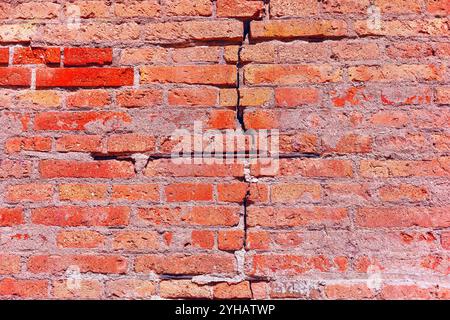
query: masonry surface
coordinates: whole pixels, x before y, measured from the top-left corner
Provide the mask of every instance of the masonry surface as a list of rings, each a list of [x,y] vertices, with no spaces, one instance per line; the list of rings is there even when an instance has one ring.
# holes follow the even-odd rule
[[[450,3],[446,0],[234,0],[60,1],[1,1],[0,8],[0,299],[126,299],[177,298],[422,299],[450,299],[449,124],[450,89],[448,63],[450,58],[449,21]],[[175,164],[168,157],[177,141],[170,137],[175,129],[192,129],[196,120],[206,129],[278,129],[280,133],[280,171],[267,174],[260,164]]]

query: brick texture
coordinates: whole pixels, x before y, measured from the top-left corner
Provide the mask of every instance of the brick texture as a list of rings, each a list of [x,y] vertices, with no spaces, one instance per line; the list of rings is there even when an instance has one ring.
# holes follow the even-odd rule
[[[449,2],[445,0],[276,0],[4,1],[0,4],[0,230],[0,299],[269,299],[448,299],[450,290],[449,272],[450,252],[450,155],[450,59]],[[267,170],[263,162],[197,163],[193,153],[188,163],[178,163],[169,158],[178,141],[172,135],[175,130],[194,130],[194,120],[217,133],[232,129],[279,130],[279,151],[266,157],[281,156],[276,170]],[[204,143],[214,141],[228,151],[229,145],[210,136],[199,138]],[[80,273],[78,285],[73,287],[73,273]],[[251,138],[238,151],[249,151]]]

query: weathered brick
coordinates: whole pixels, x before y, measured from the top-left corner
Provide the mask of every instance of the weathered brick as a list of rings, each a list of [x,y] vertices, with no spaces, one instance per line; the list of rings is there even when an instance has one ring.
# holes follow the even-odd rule
[[[72,131],[80,131],[85,130],[91,126],[95,128],[97,126],[104,127],[119,128],[125,124],[131,122],[131,118],[128,114],[121,112],[94,112],[88,111],[86,112],[43,112],[36,115],[34,126],[35,130]]]
[[[328,65],[250,65],[245,67],[244,72],[244,80],[246,84],[257,85],[265,84],[268,85],[291,85],[307,83],[318,83],[337,82],[341,80],[342,74],[342,69]]]
[[[217,0],[217,16],[220,17],[246,18],[258,18],[262,16],[264,5],[263,1],[247,0]]]
[[[130,213],[130,209],[125,207],[95,207],[91,208],[87,207],[63,206],[65,207],[48,207],[33,209],[32,212],[32,219],[33,223],[38,224],[52,226],[123,226],[128,224]]]
[[[397,207],[393,208],[362,208],[358,209],[356,219],[357,224],[361,226],[370,228],[389,227],[411,227],[415,226],[424,227],[440,227],[447,228],[450,224],[450,220],[447,214],[449,208],[417,207]]]
[[[188,274],[192,275],[199,274],[231,274],[235,272],[235,260],[233,255],[211,254],[186,255],[178,254],[173,254],[171,255],[150,255],[137,257],[135,263],[135,271],[141,273],[146,273],[153,272],[157,274],[170,274],[179,275]]]
[[[23,224],[24,220],[23,209],[19,208],[0,208],[0,226],[5,227],[9,226],[13,226]]]
[[[31,70],[19,67],[0,67],[0,86],[4,86],[11,87],[9,86],[18,87],[29,87],[31,84]]]
[[[0,296],[7,297],[17,297],[25,299],[41,299],[48,298],[48,280],[31,280],[21,279],[3,278],[0,282]]]
[[[53,193],[53,186],[49,184],[23,184],[19,185],[10,185],[7,189],[6,198],[7,202],[13,203],[24,202],[35,202],[51,200]]]
[[[113,185],[112,192],[112,200],[118,200],[137,201],[141,200],[150,201],[159,201],[160,197],[159,192],[159,186],[155,184],[133,184],[129,185]]]
[[[63,248],[94,248],[102,246],[104,244],[105,238],[102,234],[94,231],[62,231],[58,233],[56,240],[58,247]]]
[[[269,21],[255,21],[251,23],[252,31],[251,38],[256,40],[267,39],[291,39],[298,38],[321,37],[341,37],[347,35],[347,25],[345,21],[341,20],[325,20],[315,21],[293,20],[273,20]]]
[[[236,86],[236,67],[225,65],[206,65],[204,66],[146,66],[141,68],[141,83],[145,84],[154,83],[174,83],[197,84],[202,84],[222,86]]]
[[[71,201],[78,201],[101,200],[106,199],[107,193],[107,186],[100,184],[63,184],[59,186],[59,196],[60,200]]]
[[[88,162],[64,160],[42,160],[39,165],[41,176],[44,178],[59,178],[63,177],[82,178],[129,178],[135,175],[133,166],[130,162],[110,160],[106,161],[94,161]]]
[[[65,271],[69,267],[73,265],[77,265],[83,273],[87,272],[109,274],[120,274],[125,273],[127,265],[127,260],[124,258],[119,256],[103,255],[95,256],[97,255],[37,255],[29,257],[27,265],[28,270],[33,273],[42,273],[59,274]]]
[[[17,47],[14,51],[13,60],[13,64],[59,64],[61,60],[61,55],[60,48],[56,47],[50,48],[43,48],[21,47]]]
[[[64,66],[77,66],[100,65],[104,65],[111,64],[113,59],[112,55],[113,53],[111,48],[64,48]]]
[[[310,208],[268,207],[254,207],[252,206],[248,208],[248,222],[249,226],[277,227],[290,227],[310,225],[325,225],[330,226],[344,224],[348,219],[348,214],[346,209],[342,208],[336,208],[314,207]]]
[[[222,41],[237,42],[242,39],[243,31],[242,23],[230,20],[228,21],[192,21],[174,22],[152,23],[145,25],[145,29],[144,38],[151,43],[180,43],[194,41]]]

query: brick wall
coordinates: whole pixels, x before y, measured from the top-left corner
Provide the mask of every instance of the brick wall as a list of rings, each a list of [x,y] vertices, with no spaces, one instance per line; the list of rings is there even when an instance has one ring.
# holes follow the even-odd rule
[[[449,116],[450,92],[448,64],[450,55],[448,0],[209,0],[15,1],[1,1],[0,7],[0,298],[103,298],[280,298],[331,299],[450,298],[449,263],[450,238],[449,187]],[[202,123],[204,129],[279,129],[279,169],[269,173],[257,162],[175,164],[169,157],[176,143],[171,134],[177,129],[193,130],[194,120]]]

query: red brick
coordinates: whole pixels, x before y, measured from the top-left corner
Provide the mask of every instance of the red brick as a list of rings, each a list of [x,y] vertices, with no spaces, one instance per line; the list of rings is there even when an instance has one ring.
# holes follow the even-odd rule
[[[316,83],[337,82],[341,80],[342,76],[342,70],[330,65],[249,65],[244,68],[244,80],[246,84],[255,85],[260,85],[264,84],[271,85],[291,85],[307,83]]]
[[[43,112],[35,115],[35,125],[34,123],[35,130],[68,131],[80,131],[85,130],[91,126],[95,127],[98,126],[103,126],[115,128],[119,128],[125,124],[131,122],[131,118],[128,114],[120,112]]]
[[[69,94],[67,97],[67,105],[70,107],[91,108],[92,107],[101,107],[109,105],[111,103],[111,99],[109,93],[103,90],[82,90]]]
[[[109,16],[109,7],[107,2],[99,0],[98,1],[84,0],[78,0],[73,3],[80,11],[80,17],[83,18],[89,19],[107,17]],[[65,10],[67,10],[70,8],[70,4],[66,4]]]
[[[29,177],[31,173],[32,168],[32,164],[30,161],[18,160],[2,159],[4,160],[0,160],[0,178],[20,178]]]
[[[328,1],[321,2],[322,10],[326,13],[349,14],[353,13],[366,14],[367,10],[371,3],[370,0],[326,0]]]
[[[314,134],[304,133],[299,133],[291,135],[287,134],[283,134],[279,136],[279,147],[281,152],[289,153],[300,152],[313,153],[319,151],[319,141],[318,136]]]
[[[247,234],[246,244],[246,248],[252,250],[265,250],[269,249],[270,245],[270,236],[269,232],[265,231],[249,231]]]
[[[19,137],[9,138],[5,143],[5,150],[9,153],[15,153],[23,151],[33,151],[48,152],[51,150],[52,142],[52,138],[48,137],[42,137],[36,136],[34,137]]]
[[[144,250],[153,250],[159,248],[159,236],[157,232],[153,231],[124,231],[116,233],[112,245],[115,250],[137,251]]]
[[[246,129],[278,129],[279,125],[278,119],[273,111],[263,110],[257,110],[244,113],[244,121]]]
[[[165,187],[165,194],[167,202],[179,202],[202,201],[213,201],[213,190],[212,185],[208,184],[200,183],[175,183],[169,185]]]
[[[450,7],[447,1],[445,0],[426,0],[426,9],[429,13],[442,15],[443,16],[449,15],[450,13]]]
[[[144,175],[149,177],[158,176],[165,176],[188,177],[243,177],[243,164],[186,164],[174,164],[171,160],[163,159],[157,159],[159,160],[150,161],[145,170]]]
[[[102,200],[106,199],[107,195],[107,186],[99,184],[63,184],[59,186],[59,196],[60,200],[73,201],[83,201],[98,200]]]
[[[252,206],[248,208],[248,225],[254,227],[254,226],[271,227],[291,227],[300,226],[323,225],[329,226],[345,224],[348,219],[348,214],[346,209],[342,208],[332,208],[320,207],[302,208],[280,207],[256,207]]]
[[[187,63],[191,64],[194,63],[205,62],[218,63],[220,60],[220,47],[207,47],[201,46],[195,47],[177,48],[173,49],[172,54],[172,59],[175,63],[180,64]]]
[[[396,43],[389,44],[386,48],[386,54],[390,57],[395,59],[396,58],[408,59],[417,58],[429,57],[434,55],[432,46],[428,43],[414,42],[400,42]]]
[[[155,184],[132,184],[130,185],[113,185],[112,194],[112,199],[115,200],[140,201],[140,200],[151,201],[159,201],[160,197],[159,192],[159,186]]]
[[[143,1],[131,1],[123,3],[116,3],[114,7],[115,16],[128,18],[137,17],[156,17],[160,15],[160,5],[158,1],[154,0],[145,0]]]
[[[448,165],[449,167],[448,159],[444,158],[426,161],[390,160],[361,160],[360,167],[361,175],[365,177],[408,177],[419,176],[442,177],[448,176]]]
[[[128,108],[143,107],[150,107],[156,105],[162,104],[162,91],[154,89],[140,89],[138,90],[129,90],[121,91],[117,93],[117,102],[119,106]]]
[[[295,275],[302,274],[309,271],[324,272],[330,271],[333,265],[329,258],[322,256],[309,256],[274,254],[268,254],[264,255],[255,255],[250,258],[251,264],[248,268],[249,274],[255,276],[265,276],[281,274],[286,275]]]
[[[351,163],[347,160],[309,159],[280,159],[280,166],[279,170],[281,175],[286,176],[294,176],[317,177],[353,177],[353,171]],[[256,175],[262,174],[258,165],[252,166],[252,172]]]
[[[53,282],[53,295],[58,299],[100,299],[102,296],[103,288],[103,284],[97,280],[80,280],[75,287],[70,287],[69,282],[71,280],[59,280]]]
[[[56,140],[56,150],[60,152],[101,152],[102,148],[102,140],[100,136],[94,135],[64,135]]]
[[[94,231],[90,231],[86,230],[87,231],[61,231],[57,234],[56,241],[58,247],[63,248],[95,248],[103,246],[106,237],[99,233]]]
[[[253,21],[251,24],[251,38],[256,40],[271,39],[290,39],[297,38],[320,37],[341,37],[347,35],[347,25],[345,21],[341,20],[321,20],[315,21],[293,20],[272,20],[270,21]]]
[[[109,179],[114,178],[130,178],[134,176],[134,166],[130,162],[124,161],[106,160],[108,161],[92,161],[88,162],[65,160],[42,160],[39,165],[41,176],[44,178],[61,178],[65,177],[80,178],[105,178]]]
[[[326,138],[323,139],[324,151],[343,154],[348,153],[369,153],[372,149],[372,137],[365,135],[360,135],[352,133],[348,133],[338,138],[335,136],[329,140]]]
[[[399,201],[403,200],[412,201],[421,201],[425,200],[429,197],[429,193],[426,187],[422,186],[418,186],[407,184],[401,184],[399,185],[394,185],[384,186],[379,189],[379,193],[381,201]]]
[[[162,22],[150,23],[145,25],[144,39],[152,43],[184,43],[194,41],[224,41],[236,43],[242,41],[243,31],[243,26],[241,22],[232,20],[224,21],[203,21]],[[188,6],[192,8],[192,2],[189,2]]]
[[[219,250],[230,251],[234,251],[242,249],[244,244],[244,231],[240,230],[228,230],[226,231],[219,231],[218,236],[218,246]]]
[[[16,255],[12,255],[0,254],[0,275],[2,275],[15,274],[20,273],[20,267],[21,263],[20,260],[20,256]]]
[[[166,4],[165,10],[167,15],[172,16],[208,16],[212,15],[212,6],[210,0],[199,0],[194,3],[189,0],[168,0],[164,3]]]
[[[239,283],[220,283],[215,285],[213,289],[213,295],[215,299],[252,299],[252,292],[250,288],[250,284],[247,280]]]
[[[169,90],[169,94],[168,99],[169,104],[175,106],[215,106],[217,103],[217,99],[218,93],[217,89],[203,88],[200,89],[192,88],[187,89],[183,88]]]
[[[135,263],[135,271],[141,273],[148,273],[153,272],[157,274],[191,275],[214,274],[233,274],[235,271],[235,259],[233,255],[211,254],[185,255],[179,254],[173,254],[169,255],[157,255],[137,256]]]
[[[374,298],[377,293],[366,286],[368,285],[364,284],[332,284],[326,285],[325,289],[325,293],[328,299],[345,299],[349,300],[360,299],[367,299]]]
[[[271,191],[271,198],[272,202],[279,203],[293,203],[299,201],[308,201],[308,202],[320,200],[321,194],[321,189],[320,185],[316,184],[301,184],[297,183],[295,184],[279,184],[272,186]]]
[[[0,64],[3,65],[8,65],[9,63],[9,48],[0,48]]]
[[[17,297],[27,299],[32,299],[39,298],[41,299],[48,298],[48,280],[33,280],[19,279],[5,278],[0,280],[0,296]]]
[[[112,87],[129,86],[133,85],[134,73],[133,69],[129,68],[50,68],[44,68],[36,70],[36,84],[37,88],[57,87]]]
[[[53,48],[40,48],[22,47],[18,47],[14,49],[13,64],[59,64],[61,60],[60,48],[55,47]]]
[[[0,86],[15,87],[29,87],[31,84],[31,70],[19,67],[0,67]]]
[[[374,28],[367,23],[367,20],[358,20],[354,22],[354,28],[356,33],[360,36],[382,36],[395,37],[393,36],[402,37],[414,37],[418,34],[425,36],[435,37],[448,35],[449,30],[444,19],[438,18],[432,18],[428,19],[415,20],[413,19],[402,20],[398,19],[392,20],[384,20],[380,29]]]
[[[193,246],[198,247],[204,249],[211,249],[214,247],[215,239],[214,232],[210,231],[200,230],[193,230],[191,234],[192,244]]]
[[[168,53],[167,49],[159,47],[151,47],[147,48],[137,48],[123,49],[121,54],[120,61],[119,60],[120,65],[131,65],[143,63],[147,64],[162,63],[167,62],[168,57]]]
[[[160,282],[160,293],[161,297],[165,298],[180,299],[194,299],[192,298],[201,299],[211,299],[211,290],[209,286],[195,283],[190,280],[165,280]]]
[[[35,202],[51,200],[53,193],[53,186],[49,184],[41,184],[33,183],[35,184],[30,184],[12,185],[8,186],[5,198],[6,198],[7,202],[13,203],[22,202]]]
[[[253,203],[256,202],[268,202],[268,186],[261,184],[251,184],[249,187],[248,183],[242,183],[233,183],[219,184],[217,187],[218,197],[218,201],[229,202],[243,203],[247,195],[247,200]]]
[[[118,154],[122,153],[153,152],[155,151],[155,136],[150,136],[134,134],[124,134],[122,135],[116,135],[108,137],[107,145],[107,149],[108,153]]]
[[[211,110],[210,118],[208,122],[208,127],[211,129],[235,129],[236,125],[237,119],[235,111],[231,110],[213,110],[212,112]]]
[[[398,88],[382,88],[381,99],[384,105],[414,105],[418,104],[420,105],[425,104],[429,104],[432,99],[432,92],[430,88],[404,87]]]
[[[42,273],[59,274],[64,272],[71,266],[76,265],[83,274],[87,272],[109,274],[120,274],[125,273],[127,266],[127,262],[125,258],[119,256],[85,255],[37,255],[35,256],[31,256],[28,260],[27,266],[29,271],[33,273]]]
[[[441,236],[441,241],[442,247],[446,250],[450,250],[450,232],[443,232]]]
[[[275,88],[275,101],[277,106],[282,107],[294,107],[302,105],[313,104],[318,104],[320,97],[319,98],[320,93],[317,89],[313,88]]]
[[[312,0],[273,0],[270,4],[270,17],[308,17],[320,14],[319,13],[319,2]]]
[[[263,1],[247,0],[217,0],[217,17],[248,18],[255,19],[261,17],[264,9],[264,5]]]
[[[441,227],[445,228],[450,226],[450,219],[447,213],[449,208],[419,207],[396,207],[392,208],[361,208],[357,210],[356,223],[361,226],[370,228],[389,227],[412,227],[416,226],[423,227]]]
[[[435,288],[425,288],[414,285],[383,285],[381,292],[381,299],[398,300],[412,299],[415,300],[435,300]]]
[[[222,86],[235,86],[237,77],[236,74],[236,69],[234,66],[226,65],[201,65],[197,66],[145,66],[141,68],[141,84],[162,83],[175,83],[196,84],[200,84]]]
[[[382,82],[405,81],[425,81],[442,80],[443,78],[445,69],[441,66],[434,65],[430,64],[431,65],[394,65],[372,66],[365,66],[349,67],[349,77],[351,81],[375,81]]]
[[[32,219],[33,223],[51,226],[65,226],[69,227],[80,226],[124,226],[128,224],[130,213],[130,209],[126,207],[85,207],[66,206],[62,207],[48,207],[33,209],[32,212]]]
[[[399,14],[420,13],[421,11],[422,1],[418,0],[376,0],[373,4],[379,7],[382,13],[393,13]]]
[[[18,225],[23,224],[24,220],[23,210],[20,208],[0,208],[0,226],[2,227],[6,227]]]
[[[113,59],[112,54],[112,48],[64,48],[64,66],[73,66],[104,65],[111,64]]]
[[[439,104],[450,104],[450,87],[438,87],[436,90],[436,102]]]
[[[194,207],[177,207],[173,208],[167,207],[162,207],[142,208],[138,210],[138,217],[147,224],[154,225],[187,225],[210,226],[236,226],[239,222],[239,207],[211,206],[196,206]]]
[[[129,299],[134,298],[149,298],[156,293],[156,285],[153,281],[147,280],[142,280],[131,278],[133,279],[125,279],[111,280],[106,283],[108,295],[110,297],[125,298]]]

